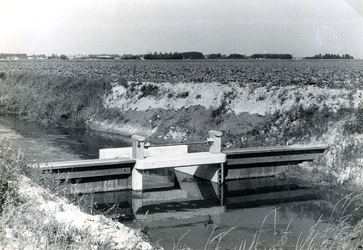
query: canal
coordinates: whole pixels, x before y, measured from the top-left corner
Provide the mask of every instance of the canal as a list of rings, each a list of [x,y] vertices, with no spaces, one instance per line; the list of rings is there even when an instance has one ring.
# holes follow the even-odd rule
[[[336,205],[344,194],[327,188],[315,189],[304,188],[286,179],[272,177],[243,180],[229,181],[223,186],[200,180],[176,171],[168,170],[146,172],[145,185],[147,190],[141,192],[123,191],[92,194],[99,210],[107,211],[107,215],[130,227],[138,229],[143,232],[149,241],[158,244],[166,249],[180,249],[188,247],[192,249],[214,249],[218,246],[224,249],[237,249],[245,244],[247,249],[255,241],[261,248],[284,244],[284,249],[295,249],[296,243],[301,244],[312,232],[316,234],[324,231],[334,225],[335,221],[350,212],[355,208]],[[12,148],[20,148],[28,162],[43,162],[98,158],[98,149],[103,148],[127,147],[131,145],[130,139],[121,136],[93,131],[54,127],[50,128],[43,127],[37,123],[21,120],[13,116],[1,116],[0,121],[0,140],[8,140]],[[349,221],[353,223],[360,218],[356,213]]]

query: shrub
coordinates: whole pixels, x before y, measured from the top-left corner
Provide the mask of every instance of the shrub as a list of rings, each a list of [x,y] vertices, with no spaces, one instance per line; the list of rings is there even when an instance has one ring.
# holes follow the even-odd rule
[[[211,117],[214,118],[215,118],[226,112],[227,103],[224,99],[218,107],[219,108],[217,108],[213,110],[212,109]]]
[[[125,89],[128,89],[129,86],[127,80],[125,78],[121,78],[119,81],[119,85],[123,86]]]
[[[16,180],[17,176],[21,174],[26,174],[27,172],[27,166],[24,160],[20,151],[16,152],[13,151],[11,147],[10,143],[5,140],[4,140],[0,142],[0,190],[2,190],[6,191],[8,186],[8,183]]]
[[[135,96],[138,92],[138,84],[134,82],[131,82],[130,88],[128,90],[127,95],[130,96],[132,95],[130,94],[135,94]]]
[[[362,100],[359,104],[357,109],[355,113],[355,117],[357,121],[357,132],[363,133],[363,102]]]
[[[256,101],[264,101],[266,99],[266,95],[265,94],[258,96],[256,99]]]
[[[140,98],[150,96],[157,96],[159,89],[160,88],[156,85],[152,84],[146,84],[142,86],[140,90],[141,92]]]
[[[183,91],[185,92],[178,93],[177,98],[182,98],[183,99],[188,97],[189,95],[189,91]]]
[[[232,101],[236,96],[236,94],[234,92],[230,91],[224,93],[222,98],[221,103],[218,108],[213,110],[211,114],[212,118],[215,118],[220,116],[221,114],[226,113],[227,109],[228,103],[231,103],[231,99]],[[220,123],[221,122],[220,118],[219,121],[216,123]]]

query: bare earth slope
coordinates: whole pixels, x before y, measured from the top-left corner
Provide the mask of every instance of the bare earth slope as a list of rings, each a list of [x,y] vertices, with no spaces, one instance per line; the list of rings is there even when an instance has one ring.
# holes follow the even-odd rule
[[[351,106],[357,107],[362,95],[361,91],[352,91],[337,89],[320,88],[315,86],[307,86],[265,87],[253,88],[248,85],[243,87],[233,83],[223,85],[215,82],[209,83],[184,83],[180,84],[162,83],[150,83],[136,84],[129,81],[128,86],[115,85],[110,95],[106,97],[105,106],[121,111],[122,115],[107,119],[94,118],[90,120],[91,127],[98,129],[127,135],[136,134],[144,135],[153,140],[169,140],[180,141],[201,138],[205,137],[210,129],[218,130],[233,134],[239,135],[257,128],[270,121],[270,116],[277,111],[288,112],[294,106],[299,105],[306,107],[315,104],[322,107],[327,106],[332,111]],[[147,95],[142,92],[143,86],[157,86],[158,90]]]

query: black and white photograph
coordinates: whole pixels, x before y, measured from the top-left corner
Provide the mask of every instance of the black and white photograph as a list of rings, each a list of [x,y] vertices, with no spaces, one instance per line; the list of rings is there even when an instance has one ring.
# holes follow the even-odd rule
[[[44,0],[0,0],[0,250],[110,250],[114,249],[167,250],[312,250],[320,249],[349,250],[363,248],[363,0]]]

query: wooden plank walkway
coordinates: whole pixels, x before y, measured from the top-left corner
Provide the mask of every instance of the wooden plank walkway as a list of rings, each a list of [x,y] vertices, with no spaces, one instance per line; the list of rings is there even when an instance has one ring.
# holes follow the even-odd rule
[[[254,148],[229,149],[221,151],[227,155],[227,166],[234,166],[245,167],[262,164],[264,165],[273,164],[296,164],[301,163],[305,161],[312,161],[317,158],[320,154],[324,153],[328,145],[300,145],[298,146],[278,146],[274,147]]]
[[[71,161],[55,162],[43,163],[39,165],[40,169],[45,173],[50,173],[55,174],[55,178],[60,180],[65,179],[71,179],[90,178],[112,176],[131,174],[131,170],[136,161],[130,158],[115,158],[113,159],[97,159],[83,160]]]

